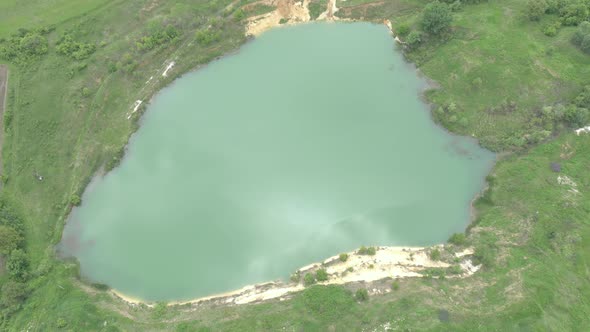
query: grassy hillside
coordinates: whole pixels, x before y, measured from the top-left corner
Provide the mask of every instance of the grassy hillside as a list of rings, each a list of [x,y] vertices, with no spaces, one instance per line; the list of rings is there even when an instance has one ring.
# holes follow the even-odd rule
[[[552,111],[569,106],[590,82],[590,57],[569,42],[577,27],[564,25],[552,38],[542,33],[545,26],[559,20],[558,14],[544,14],[538,22],[527,18],[528,9],[522,1],[504,0],[465,5],[453,12],[451,28],[439,35],[423,34],[421,42],[406,49],[406,56],[441,87],[426,94],[433,105],[434,119],[454,132],[475,136],[489,149],[512,152],[495,167],[489,179],[491,189],[476,203],[478,218],[469,231],[468,242],[477,248],[476,258],[486,265],[482,271],[465,280],[443,279],[402,280],[399,290],[358,303],[348,288],[313,286],[290,301],[238,307],[202,308],[128,307],[100,289],[79,283],[76,263],[58,261],[54,254],[67,214],[95,172],[115,166],[131,133],[135,130],[142,108],[128,119],[136,99],[147,101],[154,93],[181,74],[237,49],[245,40],[239,7],[247,2],[193,0],[165,2],[149,0],[30,1],[25,4],[4,0],[0,2],[0,47],[14,46],[5,58],[11,70],[2,159],[4,167],[0,225],[7,220],[5,210],[22,220],[25,250],[30,263],[22,280],[27,289],[17,295],[3,288],[0,297],[4,329],[37,331],[64,330],[116,331],[121,330],[237,330],[384,330],[388,322],[391,329],[444,330],[580,330],[590,325],[588,258],[590,203],[590,137],[571,134],[571,119]],[[423,8],[429,1],[407,0],[380,2],[352,0],[338,3],[340,16],[378,21],[390,18],[396,31],[419,31]],[[178,63],[166,78],[161,74],[170,61]],[[558,184],[557,176],[566,176],[577,185]],[[551,170],[550,163],[559,163],[560,173]],[[11,279],[4,273],[0,281],[5,286]]]

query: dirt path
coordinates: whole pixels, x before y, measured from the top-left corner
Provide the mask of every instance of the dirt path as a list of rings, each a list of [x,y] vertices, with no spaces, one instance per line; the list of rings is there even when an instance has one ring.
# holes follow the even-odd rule
[[[8,87],[8,68],[4,65],[0,65],[0,176],[3,170],[2,164],[2,155],[3,135],[4,131],[3,126],[4,112],[6,107],[6,103]]]

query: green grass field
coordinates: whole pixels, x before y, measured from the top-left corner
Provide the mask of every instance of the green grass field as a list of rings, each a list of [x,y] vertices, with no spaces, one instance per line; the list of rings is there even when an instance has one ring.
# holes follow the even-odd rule
[[[501,0],[463,6],[454,16],[451,31],[440,38],[429,38],[420,46],[406,52],[406,57],[441,88],[425,93],[434,108],[455,103],[460,121],[452,121],[449,115],[434,112],[434,119],[452,131],[477,137],[483,145],[505,153],[490,175],[490,190],[476,203],[477,218],[468,231],[468,240],[486,267],[468,279],[402,279],[399,290],[358,303],[350,291],[356,287],[314,286],[286,301],[234,307],[165,308],[132,307],[111,297],[108,293],[78,281],[78,265],[56,259],[54,246],[58,243],[74,195],[80,195],[92,176],[117,160],[130,135],[137,129],[140,111],[128,119],[135,99],[147,100],[176,77],[236,49],[245,42],[243,22],[235,18],[235,7],[230,0],[143,1],[91,0],[39,0],[20,3],[10,0],[0,0],[0,39],[7,39],[20,28],[52,27],[46,36],[48,47],[47,54],[8,61],[10,71],[3,153],[3,177],[2,200],[24,221],[25,247],[31,263],[26,284],[28,298],[13,311],[1,300],[2,328],[11,331],[146,331],[155,330],[200,331],[233,330],[237,331],[290,330],[300,331],[397,330],[477,330],[524,331],[554,330],[579,331],[590,325],[590,178],[590,135],[577,136],[562,124],[551,127],[551,136],[533,144],[515,144],[543,127],[536,119],[542,106],[570,102],[590,80],[590,57],[569,43],[575,27],[562,27],[554,38],[543,35],[542,26],[557,19],[555,15],[544,15],[540,23],[527,20],[524,3],[516,0]],[[362,8],[367,1],[338,2],[339,7],[352,6],[350,11],[342,10],[341,15],[375,21],[390,19],[395,29],[404,23],[416,30],[420,13],[427,0],[407,0],[380,2]],[[86,58],[77,59],[57,52],[58,40],[68,31],[76,42],[93,44],[97,49]],[[153,36],[172,25],[179,35],[147,48],[141,38]],[[505,101],[516,103],[511,112],[491,112]],[[574,188],[558,183],[557,177],[566,175],[578,185]],[[169,61],[178,63],[167,78],[160,75]],[[196,31],[211,32],[211,39],[197,38]],[[551,162],[561,164],[561,173],[550,170]],[[0,284],[7,283],[7,275],[1,275]]]

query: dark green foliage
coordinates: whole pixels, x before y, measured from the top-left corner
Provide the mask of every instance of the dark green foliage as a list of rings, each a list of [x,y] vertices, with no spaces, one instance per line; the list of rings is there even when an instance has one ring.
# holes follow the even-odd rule
[[[398,280],[395,280],[393,281],[391,286],[392,290],[396,291],[399,290],[400,286],[400,284]]]
[[[376,251],[377,250],[373,247],[369,247],[361,246],[357,252],[357,254],[364,255],[375,255]]]
[[[218,41],[220,38],[220,33],[217,31],[210,29],[201,29],[203,30],[198,30],[195,35],[198,43],[203,46],[207,46],[213,43]]]
[[[317,19],[318,16],[322,13],[325,8],[325,4],[323,4],[319,2],[312,2],[308,5],[310,16],[310,18],[313,20]]]
[[[309,286],[314,284],[316,283],[316,279],[314,275],[310,273],[306,273],[304,276],[303,281],[304,279],[304,284],[305,286]]]
[[[238,22],[244,19],[246,15],[245,16],[245,12],[241,9],[237,9],[233,15],[234,20],[237,22]]]
[[[588,19],[589,15],[589,5],[580,0],[581,1],[577,1],[573,0],[568,4],[564,6],[559,10],[559,14],[561,18],[563,25],[570,26],[579,24],[584,21]]]
[[[579,127],[586,126],[589,121],[590,123],[590,111],[587,109],[582,107],[578,107],[574,104],[571,104],[566,107],[564,117],[566,123],[573,127]]]
[[[576,106],[590,109],[590,85],[586,85],[588,86],[585,86],[582,92],[574,99],[574,103]],[[589,30],[590,28],[590,23],[589,25]]]
[[[447,271],[450,274],[455,275],[463,273],[463,271],[460,265],[454,265],[450,267],[449,267]]]
[[[590,54],[590,21],[581,23],[572,37],[572,43],[577,46],[583,51]]]
[[[326,270],[322,268],[323,269],[318,269],[316,272],[316,280],[321,282],[322,281],[327,281],[328,279],[328,274]]]
[[[428,4],[424,9],[421,21],[421,25],[424,31],[430,34],[436,35],[440,34],[444,32],[449,28],[452,21],[452,12],[447,4],[436,1]]]
[[[21,249],[16,249],[11,252],[9,256],[6,264],[6,268],[11,278],[22,281],[26,280],[28,273],[29,263],[28,258],[25,252]]]
[[[473,263],[476,265],[482,265],[488,268],[494,266],[495,256],[495,249],[488,245],[482,245],[477,247],[473,256]]]
[[[545,13],[548,7],[547,3],[543,0],[528,0],[527,3],[527,14],[530,20],[534,21],[538,21]]]
[[[408,35],[409,34],[411,30],[408,24],[400,24],[395,30],[398,36],[404,37]]]
[[[545,25],[543,29],[543,33],[547,36],[552,37],[556,35],[561,25],[560,21],[556,21],[555,23],[551,24]]]
[[[136,42],[136,46],[139,51],[151,50],[158,46],[162,45],[171,41],[178,37],[180,33],[178,31],[173,25],[168,25],[164,26],[158,23],[152,23],[148,29],[148,34],[142,37]]]
[[[362,301],[360,302],[367,301],[369,297],[369,296],[368,292],[366,288],[359,288],[355,293],[355,297],[357,301]]]
[[[434,248],[436,249],[431,250],[429,254],[429,257],[433,260],[440,260],[441,256],[441,253],[439,249],[438,248]]]
[[[46,37],[37,32],[29,32],[25,30],[0,43],[0,58],[2,58],[10,61],[25,62],[30,59],[38,57],[47,53],[48,51],[48,42]]]
[[[27,294],[27,288],[25,283],[14,281],[8,281],[1,287],[0,306],[4,312],[7,308],[11,312],[18,310],[26,298]]]
[[[339,256],[339,260],[342,262],[344,262],[348,260],[349,256],[347,253],[341,253]]]
[[[56,49],[58,53],[72,58],[76,60],[82,60],[87,58],[95,52],[96,48],[95,44],[86,43],[82,43],[74,40],[72,36],[66,33],[59,40],[56,45]]]
[[[421,44],[422,42],[422,33],[419,31],[414,31],[416,30],[412,31],[407,35],[405,42],[411,47],[409,48],[414,48]]]
[[[81,199],[79,195],[75,194],[73,194],[70,199],[70,201],[71,205],[75,206],[79,206],[81,203]]]
[[[22,245],[23,238],[20,233],[13,228],[9,226],[5,225],[0,225],[0,254],[4,255],[8,254]]]
[[[108,160],[105,166],[105,169],[107,172],[110,171],[119,165],[124,156],[125,152],[125,148],[122,148],[118,150],[117,151],[112,158]]]
[[[463,246],[467,244],[467,239],[464,233],[455,233],[449,238],[448,242],[455,245],[459,246]]]

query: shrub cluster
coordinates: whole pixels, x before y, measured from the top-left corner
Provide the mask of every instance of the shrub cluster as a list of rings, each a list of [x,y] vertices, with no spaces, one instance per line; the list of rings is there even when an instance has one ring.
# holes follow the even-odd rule
[[[583,51],[590,54],[590,22],[587,21],[580,24],[577,30],[574,34],[572,38],[572,43],[578,47]]]
[[[86,43],[82,43],[74,40],[72,36],[66,33],[59,40],[56,45],[56,49],[58,53],[72,58],[76,60],[82,60],[87,58],[95,52],[96,48],[95,44]]]
[[[29,276],[29,261],[26,253],[24,249],[24,226],[22,221],[8,206],[5,201],[0,201],[0,255],[4,257],[6,262],[6,271],[8,278],[1,287],[0,304],[0,310],[5,318],[6,317],[18,310],[26,298],[28,293],[26,282]]]
[[[136,42],[136,46],[139,51],[144,51],[151,50],[158,46],[162,45],[176,39],[179,35],[178,30],[172,25],[168,25],[164,27],[162,24],[152,24],[148,29],[148,34],[142,37]]]
[[[0,40],[0,58],[10,61],[13,61],[23,63],[30,59],[41,56],[47,53],[49,49],[47,38],[44,36],[51,30],[44,28],[31,31],[24,29],[19,29],[18,32],[6,40]]]
[[[375,255],[376,253],[376,248],[374,247],[369,247],[361,246],[357,252],[360,255]]]

